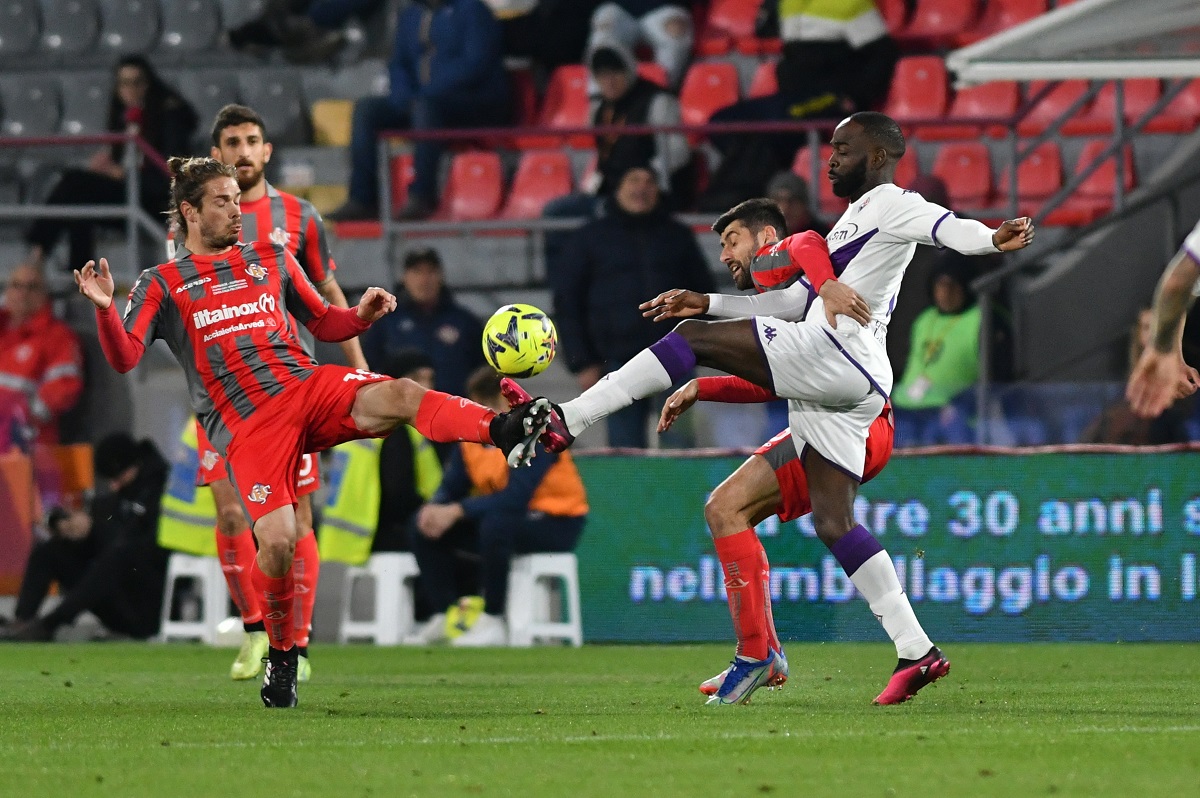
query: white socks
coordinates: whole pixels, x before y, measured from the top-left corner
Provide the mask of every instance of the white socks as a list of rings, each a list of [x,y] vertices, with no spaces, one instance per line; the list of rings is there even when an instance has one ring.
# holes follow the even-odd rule
[[[879,619],[885,630],[896,646],[898,657],[902,659],[918,659],[926,654],[933,644],[923,630],[900,584],[893,564],[886,551],[879,551],[864,562],[849,578],[867,600],[873,614]]]
[[[578,435],[591,426],[615,412],[629,406],[636,400],[651,396],[672,386],[672,379],[656,354],[648,348],[637,354],[617,370],[607,375],[592,387],[573,400],[561,404],[563,419],[572,435]]]

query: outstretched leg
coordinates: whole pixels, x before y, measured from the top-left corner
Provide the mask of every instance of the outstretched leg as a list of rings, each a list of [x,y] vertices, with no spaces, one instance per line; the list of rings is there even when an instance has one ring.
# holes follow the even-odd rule
[[[900,583],[890,556],[874,536],[853,518],[853,504],[859,483],[810,448],[804,459],[813,510],[813,521],[817,535],[835,556],[855,586],[868,602],[870,608],[896,646],[899,661],[887,688],[874,701],[879,704],[900,703],[914,696],[917,690],[949,672],[949,663],[923,630]]]

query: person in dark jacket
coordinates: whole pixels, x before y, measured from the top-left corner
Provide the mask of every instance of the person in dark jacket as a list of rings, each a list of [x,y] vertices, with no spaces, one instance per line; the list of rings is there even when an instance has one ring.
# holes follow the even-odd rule
[[[162,156],[183,155],[192,152],[192,140],[198,121],[197,113],[184,98],[162,80],[142,55],[126,55],[114,66],[114,84],[108,103],[107,130],[112,133],[137,133]],[[114,144],[95,152],[86,169],[67,169],[44,202],[53,205],[105,204],[116,205],[126,203],[125,144]],[[68,208],[63,217],[37,219],[26,231],[25,238],[30,247],[28,263],[41,270],[47,256],[65,231],[69,236],[68,268],[78,268],[94,254],[94,220],[73,220]],[[140,171],[140,205],[153,218],[160,220],[169,203],[169,180],[165,172],[144,159]]]
[[[378,216],[377,139],[379,132],[390,129],[429,130],[460,127],[502,125],[509,121],[510,110],[508,82],[502,59],[502,31],[499,23],[483,0],[414,0],[400,13],[389,70],[391,91],[384,97],[365,97],[356,103],[352,120],[351,173],[348,202],[325,217],[337,221],[370,218]],[[400,218],[421,219],[435,210],[439,159],[443,149],[443,143],[423,139],[414,145],[414,180]]]
[[[583,391],[662,336],[662,328],[643,316],[637,305],[671,288],[686,288],[703,293],[715,291],[715,281],[690,229],[672,218],[661,208],[659,187],[653,171],[647,165],[634,163],[624,171],[603,217],[585,225],[571,235],[559,263],[548,263],[548,277],[554,290],[555,320],[568,367],[576,374]],[[609,445],[646,448],[646,421],[652,402],[644,399],[608,418]]]
[[[591,45],[600,40],[619,40],[631,51],[643,42],[652,48],[655,60],[666,72],[669,85],[676,88],[682,82],[691,53],[694,36],[689,3],[679,0],[615,0],[601,4],[592,15]]]
[[[83,611],[91,611],[113,633],[144,639],[158,633],[167,556],[156,540],[160,501],[168,472],[168,463],[150,440],[135,441],[126,433],[115,433],[100,441],[94,452],[94,469],[110,491],[94,498],[85,510],[54,510],[47,521],[52,537],[34,546],[22,581],[13,624],[3,629],[0,640],[51,641],[58,627],[73,622]],[[62,601],[54,610],[38,618],[38,612],[53,581],[58,583]]]
[[[425,352],[433,361],[436,378],[436,390],[462,396],[469,373],[485,363],[482,348],[482,323],[472,312],[456,302],[445,282],[443,264],[437,251],[430,247],[407,252],[403,261],[403,271],[396,283],[397,309],[373,325],[361,339],[365,356],[372,369],[384,369],[389,358],[406,349],[415,349]]]

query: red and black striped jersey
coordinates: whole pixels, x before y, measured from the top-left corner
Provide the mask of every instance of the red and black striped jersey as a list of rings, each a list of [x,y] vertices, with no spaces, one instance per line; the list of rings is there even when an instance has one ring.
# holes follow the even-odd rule
[[[812,282],[816,275],[808,272],[819,273],[830,268],[827,242],[817,232],[804,231],[763,247],[750,262],[750,272],[756,291],[760,293],[788,288],[798,281],[808,288],[809,294],[805,312],[817,295]]]
[[[317,364],[300,343],[296,321],[306,324],[324,317],[329,307],[290,252],[271,242],[257,241],[239,244],[219,255],[201,256],[180,248],[175,259],[142,272],[132,291],[123,317],[124,329],[147,347],[157,338],[164,339],[185,371],[193,408],[211,441],[222,453],[239,422],[249,417],[261,403],[311,375]]]
[[[294,195],[280,191],[268,183],[266,194],[257,200],[240,202],[242,225],[240,240],[244,242],[263,241],[281,245],[296,258],[312,283],[318,285],[326,281],[337,268],[329,248],[324,223],[319,213],[310,202]],[[168,236],[167,249],[168,260],[176,257],[176,234],[173,230]]]

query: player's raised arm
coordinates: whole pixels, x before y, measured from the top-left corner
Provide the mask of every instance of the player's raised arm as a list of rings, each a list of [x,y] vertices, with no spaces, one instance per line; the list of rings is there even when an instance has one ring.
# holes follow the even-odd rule
[[[293,256],[280,246],[284,264],[284,272],[281,276],[284,297],[288,312],[307,327],[319,341],[340,342],[356,336],[365,331],[375,319],[389,311],[387,299],[377,295],[383,289],[370,289],[356,309],[332,306],[322,297]],[[394,308],[394,297],[390,305]]]
[[[667,398],[661,411],[657,431],[662,433],[670,429],[674,422],[697,401],[711,401],[727,403],[756,403],[773,401],[779,398],[775,393],[736,376],[725,375],[696,378],[691,380]]]
[[[1186,313],[1195,301],[1200,273],[1200,264],[1186,245],[1173,259],[1158,282],[1152,307],[1153,326],[1151,345],[1146,348],[1133,370],[1128,383],[1126,395],[1135,413],[1147,418],[1157,417],[1177,398],[1194,393],[1200,381],[1196,371],[1183,362],[1181,340]]]
[[[128,373],[140,360],[148,344],[156,337],[157,321],[162,302],[163,292],[157,280],[143,272],[131,292],[124,320],[116,312],[113,301],[115,286],[107,260],[102,257],[98,263],[89,260],[82,270],[74,270],[75,283],[96,308],[99,339],[106,358],[112,367],[120,373]]]

